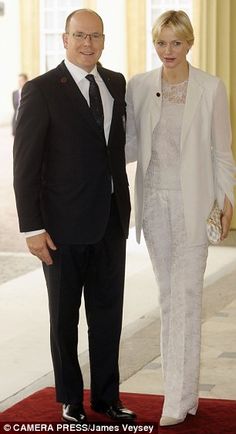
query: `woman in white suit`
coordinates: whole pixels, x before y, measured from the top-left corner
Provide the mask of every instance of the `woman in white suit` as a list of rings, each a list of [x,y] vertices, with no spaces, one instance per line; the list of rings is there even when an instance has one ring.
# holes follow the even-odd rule
[[[135,210],[137,239],[139,243],[142,228],[159,288],[162,329],[161,334],[161,348],[165,393],[165,397],[160,426],[173,425],[184,421],[188,413],[195,414],[197,410],[200,358],[201,300],[204,274],[208,250],[208,243],[206,231],[206,221],[216,197],[223,211],[222,220],[222,240],[227,236],[232,216],[233,202],[233,189],[235,168],[231,150],[231,131],[227,99],[224,85],[220,79],[193,67],[187,62],[186,56],[194,41],[192,24],[184,11],[167,11],[158,18],[153,27],[153,40],[156,51],[163,64],[161,68],[133,77],[128,84],[127,93],[127,162],[137,161],[135,192]]]

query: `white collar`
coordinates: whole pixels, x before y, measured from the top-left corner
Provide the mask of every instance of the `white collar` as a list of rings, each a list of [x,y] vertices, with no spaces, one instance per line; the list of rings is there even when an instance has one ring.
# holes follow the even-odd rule
[[[88,73],[88,72],[83,69],[80,67],[74,64],[67,59],[65,59],[65,65],[73,77],[77,77],[76,78],[78,82],[85,78]],[[99,77],[97,69],[97,66],[95,65],[91,72],[89,72],[89,74],[93,74],[95,77]]]

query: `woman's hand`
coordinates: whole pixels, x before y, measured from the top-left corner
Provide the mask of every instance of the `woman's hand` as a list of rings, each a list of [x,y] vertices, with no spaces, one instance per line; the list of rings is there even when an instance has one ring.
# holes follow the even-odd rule
[[[232,205],[227,196],[225,196],[224,207],[222,216],[221,221],[222,225],[222,229],[221,240],[223,241],[228,235],[233,214],[233,209]]]

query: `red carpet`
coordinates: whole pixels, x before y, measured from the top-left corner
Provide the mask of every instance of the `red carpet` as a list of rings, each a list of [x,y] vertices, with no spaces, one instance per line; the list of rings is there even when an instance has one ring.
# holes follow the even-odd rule
[[[144,432],[178,434],[236,434],[236,401],[230,400],[208,399],[201,398],[198,411],[196,416],[188,416],[184,423],[171,427],[158,427],[158,422],[161,412],[163,400],[162,396],[140,394],[122,393],[121,396],[123,403],[137,413],[138,418],[135,422],[136,426],[121,426],[120,432],[132,432],[137,433]],[[61,424],[61,405],[55,402],[55,397],[54,388],[47,388],[36,393],[16,404],[0,414],[0,428],[1,432],[13,432],[13,423],[20,422],[24,424],[29,423],[47,423],[56,423]],[[85,408],[90,424],[102,423],[103,427],[102,431],[108,432],[112,431],[117,432],[118,428],[112,427],[109,419],[103,415],[99,415],[91,410],[89,404],[89,392],[85,391]],[[15,431],[28,431],[17,425]],[[92,431],[99,432],[99,426],[96,430],[92,424]],[[105,429],[103,425],[110,425],[111,430]],[[54,432],[59,432],[56,425],[53,425]],[[34,431],[42,432],[47,430],[39,431],[37,424]],[[8,427],[4,429],[4,423],[9,423]],[[78,430],[72,427],[69,432]],[[153,426],[151,432],[149,426]],[[31,425],[29,431],[33,430]],[[62,432],[62,427],[59,431]]]

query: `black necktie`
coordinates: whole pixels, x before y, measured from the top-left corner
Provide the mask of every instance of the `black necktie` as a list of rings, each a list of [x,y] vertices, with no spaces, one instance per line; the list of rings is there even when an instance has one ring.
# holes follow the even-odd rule
[[[89,91],[90,107],[90,108],[95,119],[100,128],[103,130],[104,124],[104,118],[103,107],[100,93],[99,88],[96,82],[93,74],[90,74],[86,75],[86,79],[88,79],[90,83]]]

